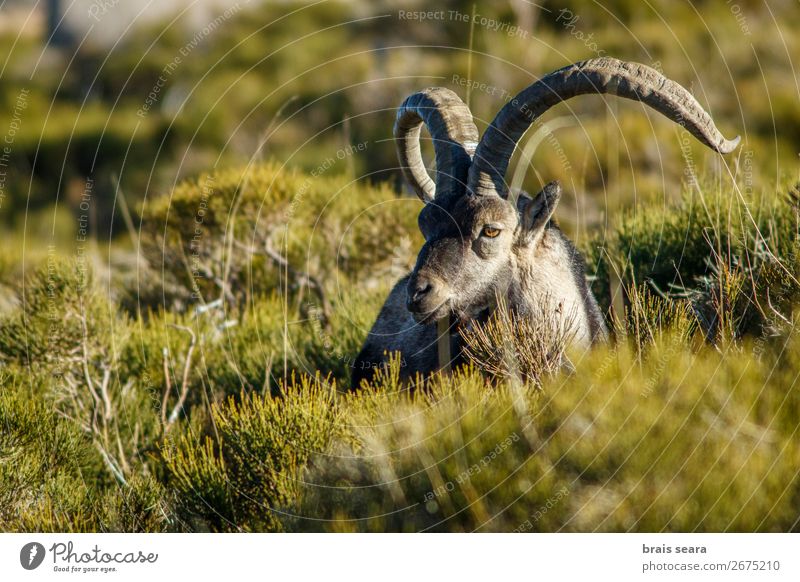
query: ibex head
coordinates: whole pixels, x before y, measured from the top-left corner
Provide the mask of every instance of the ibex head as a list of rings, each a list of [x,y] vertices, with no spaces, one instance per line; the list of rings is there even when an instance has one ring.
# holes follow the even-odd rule
[[[408,308],[418,321],[425,323],[452,314],[462,321],[475,317],[493,303],[498,293],[505,295],[516,274],[516,258],[518,253],[525,252],[538,243],[561,195],[561,189],[557,183],[551,183],[534,198],[521,197],[518,210],[508,201],[497,196],[462,196],[446,208],[432,202],[421,211],[419,223],[426,241],[418,256],[417,263],[408,284]]]
[[[641,101],[683,126],[704,144],[720,153],[728,153],[737,146],[739,139],[727,140],[720,133],[709,116],[686,89],[647,66],[608,58],[601,58],[574,64],[549,74],[529,86],[502,108],[480,140],[469,109],[451,90],[434,87],[411,96],[400,106],[395,127],[399,156],[405,176],[425,204],[419,216],[419,226],[426,240],[407,286],[407,307],[417,321],[427,323],[451,314],[462,320],[474,317],[492,304],[497,292],[505,292],[514,279],[520,255],[535,261],[536,251],[561,195],[559,184],[551,183],[533,198],[521,197],[516,204],[509,201],[505,173],[517,143],[531,124],[551,107],[576,95],[612,93],[622,97]],[[433,141],[436,159],[436,181],[429,177],[422,162],[419,141],[422,122],[426,125]]]

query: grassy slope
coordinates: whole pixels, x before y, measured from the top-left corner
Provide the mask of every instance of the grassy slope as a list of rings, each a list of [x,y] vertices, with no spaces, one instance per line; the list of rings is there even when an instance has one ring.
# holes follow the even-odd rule
[[[418,202],[396,199],[391,191],[325,177],[312,179],[268,163],[245,171],[226,171],[180,185],[173,194],[144,208],[139,278],[121,272],[110,288],[95,281],[86,265],[52,258],[20,290],[18,305],[0,322],[0,486],[1,530],[214,530],[576,530],[797,530],[800,486],[796,427],[800,426],[799,366],[793,307],[797,300],[796,209],[771,192],[743,204],[736,195],[710,186],[686,195],[683,205],[629,216],[603,240],[587,244],[599,295],[605,296],[616,272],[628,309],[617,317],[617,344],[574,358],[574,371],[523,385],[501,378],[490,384],[474,369],[432,382],[430,390],[411,395],[401,391],[391,370],[371,391],[342,394],[353,358],[391,282],[407,267],[420,240],[414,224]],[[265,243],[285,250],[293,267],[307,272],[320,284],[330,305],[327,321],[320,317],[321,298],[289,276],[288,286],[263,250]],[[262,227],[291,216],[287,239]],[[199,209],[204,209],[201,233],[192,245]],[[197,308],[223,296],[223,308]],[[202,262],[202,277],[188,275]]]

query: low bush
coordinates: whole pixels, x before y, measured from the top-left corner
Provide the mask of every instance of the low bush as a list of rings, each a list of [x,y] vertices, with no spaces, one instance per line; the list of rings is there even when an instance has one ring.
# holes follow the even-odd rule
[[[741,199],[737,187],[730,191],[706,186],[686,194],[679,205],[666,211],[657,209],[650,205],[624,215],[618,228],[591,243],[588,255],[590,270],[595,276],[592,288],[604,309],[612,307],[614,293],[622,293],[622,302],[627,305],[639,299],[630,296],[629,290],[646,286],[652,294],[672,300],[688,300],[694,317],[711,340],[768,333],[797,300],[800,292],[798,253],[798,208],[794,199],[767,193],[748,201]]]
[[[586,353],[565,350],[562,332],[502,315],[467,332],[468,364],[449,375],[435,375],[414,393],[400,381],[397,359],[368,388],[347,392],[351,364],[393,281],[407,269],[420,238],[412,221],[419,201],[397,199],[387,189],[345,185],[335,204],[327,204],[334,180],[289,174],[272,164],[188,182],[144,211],[142,245],[152,268],[160,260],[175,292],[152,302],[126,303],[138,288],[100,284],[87,264],[49,257],[17,287],[0,322],[0,526],[7,531],[716,531],[798,531],[798,450],[793,445],[800,419],[798,339],[794,306],[798,302],[796,202],[765,195],[747,203],[707,194],[660,215],[646,209],[626,217],[589,256],[596,288],[608,307],[613,341]],[[263,198],[272,215],[290,225],[288,245],[255,240]],[[195,251],[212,269],[197,280],[181,264]],[[198,247],[191,238],[199,208],[204,211]],[[362,221],[360,213],[373,204],[382,209]],[[622,309],[610,299],[613,287],[623,295]],[[203,183],[214,184],[205,199]]]
[[[310,471],[296,528],[309,530],[370,531],[780,531],[797,530],[800,519],[796,505],[800,487],[798,448],[793,445],[799,423],[797,386],[792,380],[800,371],[800,360],[782,357],[781,380],[773,376],[774,361],[757,361],[747,347],[733,348],[729,353],[693,352],[675,335],[658,342],[643,359],[630,347],[597,350],[578,364],[574,373],[546,382],[542,393],[508,384],[488,386],[477,373],[461,373],[441,382],[430,396],[413,397],[381,410],[354,431],[358,440]],[[364,397],[382,399],[381,393]]]
[[[238,403],[232,400],[212,410],[213,436],[187,432],[164,447],[164,459],[168,475],[167,481],[177,494],[176,511],[178,518],[193,530],[230,531],[281,531],[284,517],[291,513],[303,481],[306,466],[314,456],[324,454],[339,430],[339,414],[333,387],[318,379],[305,378],[286,386],[279,399],[257,395],[244,396]]]
[[[138,304],[182,309],[221,297],[234,304],[244,305],[254,297],[283,289],[306,300],[300,304],[321,303],[325,294],[337,293],[336,282],[348,286],[358,282],[365,287],[374,286],[370,279],[400,262],[404,266],[414,260],[407,241],[409,236],[420,239],[415,222],[420,203],[415,200],[399,200],[386,186],[370,187],[348,181],[345,177],[301,174],[273,162],[239,169],[224,170],[182,183],[168,196],[160,197],[142,208],[142,253],[159,284],[151,284],[149,296],[137,295]]]

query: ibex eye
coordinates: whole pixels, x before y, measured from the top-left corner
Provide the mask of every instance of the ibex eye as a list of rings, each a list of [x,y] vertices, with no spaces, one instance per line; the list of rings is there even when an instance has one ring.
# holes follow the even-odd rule
[[[497,237],[500,233],[500,229],[494,228],[489,226],[485,226],[482,231],[482,235],[489,238],[493,238]]]

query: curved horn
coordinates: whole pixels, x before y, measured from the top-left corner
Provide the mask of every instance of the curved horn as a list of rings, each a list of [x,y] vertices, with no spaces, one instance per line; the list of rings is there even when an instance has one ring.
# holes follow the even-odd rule
[[[434,87],[411,95],[399,107],[394,127],[394,132],[399,160],[405,177],[421,199],[426,203],[431,201],[438,195],[447,195],[464,190],[468,170],[479,136],[468,106],[450,89]],[[436,182],[429,176],[423,162],[420,147],[420,132],[423,121],[431,136],[435,152],[436,172]]]
[[[684,127],[701,142],[719,153],[729,153],[737,147],[740,137],[728,140],[720,133],[709,115],[686,89],[648,66],[609,58],[599,58],[576,63],[550,73],[524,90],[502,108],[484,135],[478,147],[469,171],[468,191],[480,195],[499,195],[505,198],[507,193],[504,177],[510,160],[518,141],[534,120],[553,106],[577,95],[609,93],[644,103]]]

